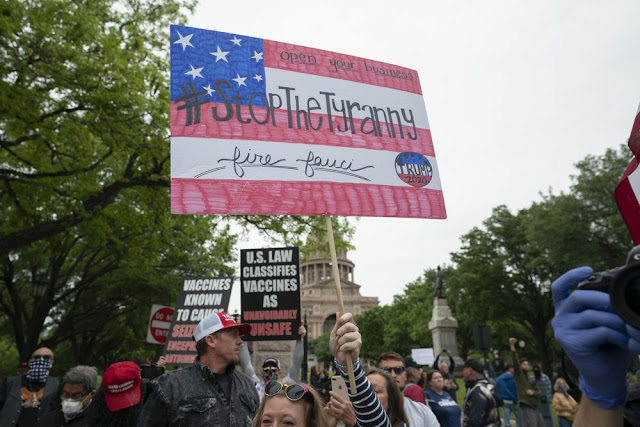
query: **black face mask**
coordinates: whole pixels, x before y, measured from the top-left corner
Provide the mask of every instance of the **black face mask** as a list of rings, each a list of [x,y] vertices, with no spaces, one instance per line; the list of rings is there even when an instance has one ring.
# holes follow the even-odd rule
[[[541,378],[541,373],[540,368],[536,367],[533,368],[534,376],[537,380],[540,380]]]
[[[265,380],[273,380],[277,379],[278,375],[277,374],[278,368],[274,367],[267,367],[263,368],[263,376]]]
[[[44,358],[38,358],[29,362],[28,372],[26,376],[30,381],[39,382],[46,382],[52,363],[50,359]]]

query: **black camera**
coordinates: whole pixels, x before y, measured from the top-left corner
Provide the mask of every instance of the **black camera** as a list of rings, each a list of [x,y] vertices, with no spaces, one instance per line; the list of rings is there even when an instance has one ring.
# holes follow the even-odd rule
[[[580,283],[577,288],[585,290],[596,290],[609,293],[613,309],[625,322],[639,330],[640,328],[640,244],[629,252],[626,265],[594,274],[586,280]]]
[[[144,364],[141,367],[141,378],[151,380],[155,378],[164,374],[165,372],[165,368],[161,366]]]

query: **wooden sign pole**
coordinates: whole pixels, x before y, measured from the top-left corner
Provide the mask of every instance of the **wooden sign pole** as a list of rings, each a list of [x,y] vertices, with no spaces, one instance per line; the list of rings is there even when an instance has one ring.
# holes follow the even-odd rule
[[[326,216],[327,232],[329,242],[332,266],[332,272],[335,282],[336,292],[340,318],[345,312],[341,289],[341,285],[334,239],[332,228],[331,216],[327,214]],[[355,384],[355,378],[351,354],[347,353],[346,356],[346,362],[350,384],[351,392],[354,396],[357,392]]]

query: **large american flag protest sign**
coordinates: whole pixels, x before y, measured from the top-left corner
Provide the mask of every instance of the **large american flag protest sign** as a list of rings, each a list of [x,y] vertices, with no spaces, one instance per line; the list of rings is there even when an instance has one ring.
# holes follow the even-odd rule
[[[636,245],[640,244],[640,168],[638,168],[640,157],[640,105],[639,105],[634,122],[628,144],[634,156],[627,167],[623,174],[622,179],[615,189],[615,196],[619,210],[624,219]]]
[[[428,120],[417,73],[410,69],[348,55],[239,35],[182,26],[171,26],[171,212],[178,213],[278,214],[382,216],[446,218],[442,188]]]

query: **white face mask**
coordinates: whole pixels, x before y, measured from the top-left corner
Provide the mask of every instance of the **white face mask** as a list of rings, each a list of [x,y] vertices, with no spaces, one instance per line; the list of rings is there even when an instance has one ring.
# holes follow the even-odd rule
[[[83,406],[82,402],[71,399],[64,399],[62,402],[62,409],[63,413],[69,417],[73,417],[79,414],[83,410]]]

